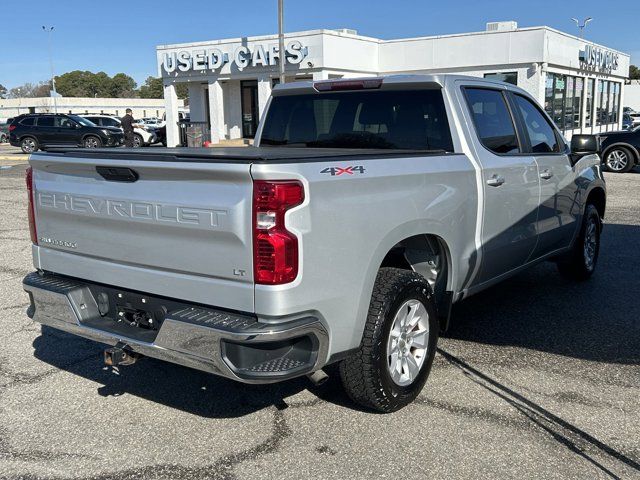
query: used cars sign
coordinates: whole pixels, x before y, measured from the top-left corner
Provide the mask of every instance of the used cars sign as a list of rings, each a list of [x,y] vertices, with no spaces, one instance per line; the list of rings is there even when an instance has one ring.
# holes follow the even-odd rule
[[[161,63],[162,68],[166,73],[195,71],[216,70],[230,62],[234,64],[241,70],[248,67],[263,67],[276,65],[276,60],[279,56],[278,44],[263,45],[259,44],[250,47],[242,45],[236,48],[231,55],[217,48],[182,50],[163,53]],[[307,54],[307,48],[302,46],[300,41],[295,40],[288,43],[285,49],[286,61],[291,64],[300,64]]]
[[[619,56],[616,52],[592,45],[586,45],[579,53],[579,58],[581,63],[588,68],[591,68],[599,71],[610,72],[618,69],[618,60]]]

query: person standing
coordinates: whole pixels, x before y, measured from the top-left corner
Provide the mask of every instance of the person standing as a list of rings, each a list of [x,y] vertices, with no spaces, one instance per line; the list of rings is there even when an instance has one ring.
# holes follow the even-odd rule
[[[132,111],[130,108],[126,108],[125,116],[121,118],[121,125],[124,132],[124,136],[125,146],[130,148],[134,147],[134,120],[132,115]]]

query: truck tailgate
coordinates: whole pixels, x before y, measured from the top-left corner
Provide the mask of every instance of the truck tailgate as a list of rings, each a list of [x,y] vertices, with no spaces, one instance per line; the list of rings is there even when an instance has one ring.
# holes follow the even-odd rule
[[[33,169],[36,225],[39,245],[34,248],[34,261],[41,269],[125,288],[232,309],[252,312],[254,307],[251,222],[252,182],[249,163],[206,162],[137,160],[123,156],[106,160],[96,156],[36,154],[29,159]],[[98,167],[131,169],[139,178],[129,182],[113,177],[114,170],[98,172]]]

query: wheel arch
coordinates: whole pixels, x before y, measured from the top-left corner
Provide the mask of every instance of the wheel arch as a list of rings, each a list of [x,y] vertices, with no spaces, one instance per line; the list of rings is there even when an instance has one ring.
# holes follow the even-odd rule
[[[404,238],[396,243],[388,250],[378,268],[389,267],[411,270],[423,276],[431,287],[434,297],[442,331],[448,328],[452,299],[452,256],[447,242],[439,235],[427,233],[423,233]]]
[[[589,191],[585,204],[585,209],[587,204],[593,204],[596,208],[601,218],[604,218],[606,209],[606,193],[603,187],[596,186]]]

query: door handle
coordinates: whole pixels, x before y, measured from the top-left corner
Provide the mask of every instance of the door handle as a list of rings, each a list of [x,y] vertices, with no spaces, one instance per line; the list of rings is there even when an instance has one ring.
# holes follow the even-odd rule
[[[494,175],[486,181],[487,185],[491,186],[496,187],[500,186],[505,183],[505,178],[502,176],[495,174]]]
[[[540,175],[541,178],[547,180],[553,177],[554,173],[548,170],[544,170]]]

